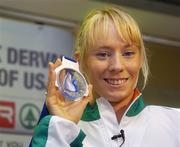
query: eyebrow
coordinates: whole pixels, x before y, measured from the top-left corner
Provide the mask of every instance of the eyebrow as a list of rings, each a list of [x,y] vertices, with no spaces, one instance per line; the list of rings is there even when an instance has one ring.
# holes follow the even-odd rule
[[[123,47],[121,48],[125,49],[129,47],[134,46],[128,43],[125,44],[121,46]],[[105,49],[111,49],[111,47],[106,45],[102,46],[100,46],[95,49],[98,49],[100,48]]]
[[[96,49],[111,49],[111,47],[107,46],[100,46]]]
[[[131,46],[133,46],[128,43],[126,43],[123,47],[123,48],[127,48]]]

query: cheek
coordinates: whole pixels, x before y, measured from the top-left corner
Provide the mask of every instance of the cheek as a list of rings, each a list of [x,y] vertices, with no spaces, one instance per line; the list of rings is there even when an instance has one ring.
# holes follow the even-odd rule
[[[138,79],[140,68],[141,70],[141,64],[138,62],[132,62],[134,63],[130,63],[126,66],[129,68],[127,68],[130,75],[134,77],[137,77]]]
[[[86,72],[89,80],[90,80],[90,83],[92,83],[92,81],[95,75],[93,74],[95,74],[94,71],[95,66],[94,68],[95,63],[94,63],[93,59],[89,58],[87,61],[87,67],[84,68],[86,68]]]
[[[90,80],[97,80],[102,77],[104,72],[106,68],[106,65],[101,62],[99,62],[95,60],[91,59],[93,60],[89,60],[89,62],[87,64],[87,74]]]

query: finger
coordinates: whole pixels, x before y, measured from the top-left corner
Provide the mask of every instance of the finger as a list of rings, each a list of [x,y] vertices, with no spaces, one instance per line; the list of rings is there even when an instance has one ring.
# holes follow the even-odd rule
[[[58,87],[55,85],[56,81],[56,75],[55,68],[59,66],[61,64],[61,60],[59,58],[54,62],[56,63],[49,63],[49,78],[48,82],[49,80],[48,89],[49,92],[48,96],[56,95],[56,97],[60,99],[62,101],[64,101],[64,98],[61,93]]]
[[[50,107],[57,104],[56,91],[55,83],[55,79],[56,73],[55,75],[54,66],[53,68],[54,64],[53,63],[49,63],[49,67],[48,78],[48,85],[47,90],[46,103],[49,108],[52,108]]]
[[[55,85],[56,75],[55,71],[51,70],[49,75],[48,86],[48,96],[56,95],[55,94],[55,93],[57,89]]]
[[[93,96],[93,91],[92,93],[93,89],[93,87],[90,83],[88,86],[89,95],[88,93],[88,96],[89,102],[92,106],[94,104],[95,100]]]
[[[49,84],[51,80],[52,74],[52,72],[54,68],[54,64],[51,62],[48,63],[49,67],[48,72],[48,77],[47,88],[46,88],[48,91]]]
[[[62,104],[61,105],[63,104],[64,106],[65,102],[65,99],[61,91],[58,89],[56,93],[57,98],[61,101],[58,101]]]
[[[58,90],[54,88],[55,89],[50,89],[48,94],[46,98],[46,103],[50,106],[48,107],[55,106],[64,106],[64,104],[65,104],[63,95],[59,92],[61,91],[58,91]]]
[[[49,90],[48,88],[49,94],[49,96],[54,95],[59,99],[60,99],[61,103],[64,102],[64,97],[61,92],[59,86],[58,88],[55,84],[56,80],[56,75],[55,71],[50,71],[52,72],[51,75],[51,80],[49,84],[49,88],[48,86]]]
[[[54,64],[54,68],[56,68],[61,65],[61,61],[59,57]]]
[[[57,75],[54,75],[55,68],[58,67],[56,66],[61,64],[61,60],[59,59],[57,59],[55,63],[49,62],[49,66],[48,77],[48,90],[50,85],[51,86],[55,84],[56,76]]]

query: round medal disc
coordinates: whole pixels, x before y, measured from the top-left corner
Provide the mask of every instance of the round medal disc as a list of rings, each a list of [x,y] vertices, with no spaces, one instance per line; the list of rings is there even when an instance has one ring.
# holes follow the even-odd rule
[[[66,99],[71,100],[77,100],[81,98],[85,95],[86,91],[87,91],[86,82],[80,73],[78,73],[78,72],[71,69],[65,69],[61,70],[61,71],[59,75],[60,83],[60,91],[62,92]]]
[[[79,66],[77,62],[73,61],[68,59],[63,56],[62,60],[62,64],[58,67],[55,69],[56,75],[56,83],[55,83],[57,87],[58,87],[60,91],[67,100],[75,101],[80,100],[83,96],[87,96],[88,94],[88,86],[86,81],[84,77],[79,70]]]

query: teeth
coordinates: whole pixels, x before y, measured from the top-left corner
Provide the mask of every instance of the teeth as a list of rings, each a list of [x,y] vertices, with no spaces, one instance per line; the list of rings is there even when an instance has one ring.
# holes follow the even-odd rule
[[[119,85],[123,84],[126,80],[126,79],[117,80],[113,79],[106,79],[106,81],[110,84],[115,85]]]

